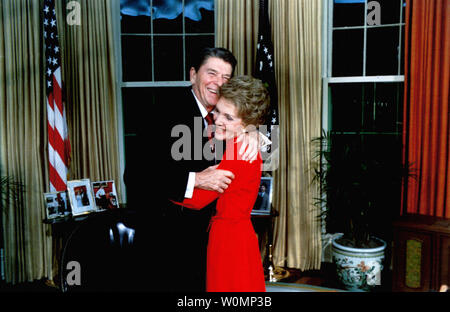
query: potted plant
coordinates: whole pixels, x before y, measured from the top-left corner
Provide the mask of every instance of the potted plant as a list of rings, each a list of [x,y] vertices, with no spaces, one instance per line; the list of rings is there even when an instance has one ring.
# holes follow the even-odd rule
[[[327,233],[343,233],[334,239],[332,244],[333,260],[336,266],[338,279],[346,289],[353,291],[368,291],[381,284],[381,276],[387,243],[392,231],[391,221],[399,212],[402,179],[410,175],[409,167],[402,166],[400,158],[393,161],[391,156],[386,157],[391,151],[373,151],[373,145],[364,144],[361,135],[346,135],[344,139],[340,136],[330,137],[326,134],[312,141],[316,144],[316,158],[319,164],[315,169],[313,181],[320,183],[321,197],[314,203],[322,209],[322,219],[326,224]],[[336,140],[343,140],[338,145]]]

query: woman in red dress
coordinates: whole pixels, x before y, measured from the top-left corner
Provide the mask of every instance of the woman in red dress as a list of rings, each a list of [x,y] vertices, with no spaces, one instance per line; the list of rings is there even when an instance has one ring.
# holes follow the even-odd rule
[[[210,292],[265,292],[265,285],[263,269],[257,238],[251,222],[251,212],[255,202],[260,184],[262,160],[260,153],[254,162],[243,161],[238,154],[241,144],[236,138],[244,131],[248,131],[251,125],[253,130],[263,122],[268,107],[269,99],[268,93],[261,81],[247,76],[239,76],[231,79],[228,83],[223,85],[220,91],[220,99],[217,104],[214,112],[215,130],[215,139],[227,141],[224,155],[217,169],[233,171],[235,178],[226,190],[221,194],[217,192],[195,189],[192,199],[185,199],[181,205],[193,209],[200,209],[217,198],[216,215],[211,218],[207,254],[207,280],[206,290]]]

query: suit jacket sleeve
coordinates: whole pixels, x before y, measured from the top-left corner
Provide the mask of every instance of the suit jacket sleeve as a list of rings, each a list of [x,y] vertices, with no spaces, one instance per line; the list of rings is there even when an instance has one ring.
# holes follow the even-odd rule
[[[169,119],[167,125],[165,136],[168,139],[165,146],[166,156],[165,167],[167,171],[164,178],[166,182],[165,187],[167,191],[167,197],[174,200],[181,201],[183,200],[187,185],[189,172],[193,172],[202,171],[197,168],[200,162],[188,157],[181,159],[176,159],[172,153],[179,152],[181,148],[175,149],[178,143],[184,140],[191,145],[182,148],[193,148],[193,142],[195,133],[194,130],[195,117],[202,118],[190,88],[184,88],[181,93],[173,94],[169,97],[166,96],[164,100],[167,107],[167,115]],[[184,131],[175,131],[179,129]]]

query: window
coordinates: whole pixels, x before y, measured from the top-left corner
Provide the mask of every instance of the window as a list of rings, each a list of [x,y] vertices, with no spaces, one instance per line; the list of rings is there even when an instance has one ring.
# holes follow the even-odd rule
[[[123,82],[142,82],[146,85],[151,86],[149,82],[174,81],[189,81],[190,56],[201,47],[214,45],[214,0],[120,0],[120,12],[122,63],[122,70]],[[133,83],[125,83],[125,86],[133,86]]]
[[[324,47],[323,94],[323,127],[331,142],[331,146],[337,150],[351,149],[357,146],[372,158],[366,163],[382,163],[388,166],[401,163],[402,141],[402,123],[404,48],[403,42],[404,34],[405,0],[324,0],[324,26],[325,32]],[[389,222],[389,214],[400,210],[400,184],[396,190],[387,190],[380,186],[380,196],[390,196],[391,201],[386,209],[391,211],[386,215],[385,222]],[[381,237],[389,240],[389,233],[374,233]]]
[[[330,0],[329,5],[329,33],[330,53],[328,72],[327,76],[332,77],[403,75],[403,48],[402,44],[404,35],[404,5],[403,0],[380,0],[376,1],[368,0]]]
[[[148,107],[159,104],[154,102],[155,94],[162,92],[174,92],[183,87],[190,85],[189,78],[189,71],[191,64],[191,55],[195,55],[202,48],[208,46],[214,46],[215,34],[214,0],[118,0],[115,7],[117,20],[116,27],[117,38],[116,49],[118,53],[119,85],[121,103],[119,109],[121,117],[120,126],[124,140],[120,142],[121,156],[121,166],[123,171],[127,159],[133,154],[141,151],[141,145],[136,136],[138,126],[143,118],[143,105]]]

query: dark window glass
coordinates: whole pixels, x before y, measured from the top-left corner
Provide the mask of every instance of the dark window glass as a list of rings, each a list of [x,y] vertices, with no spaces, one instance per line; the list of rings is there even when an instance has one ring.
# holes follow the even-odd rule
[[[182,36],[154,36],[154,65],[155,81],[181,81],[184,79],[183,74],[183,40]]]
[[[364,37],[364,33],[363,29],[356,29],[352,30],[333,30],[333,49],[332,76],[336,77],[343,76],[362,76],[363,72],[363,59]]]
[[[214,11],[204,9],[200,9],[197,13],[192,16],[188,15],[185,16],[185,29],[186,33],[214,33]]]
[[[377,0],[377,1],[380,5],[381,24],[396,24],[400,22],[400,18],[401,0]]]
[[[150,33],[150,17],[146,16],[133,16],[121,15],[121,29],[122,33]]]
[[[181,34],[183,30],[182,25],[182,14],[181,14],[176,17],[172,19],[162,18],[154,19],[153,22],[153,32],[156,34],[170,34],[168,33],[177,34]]]
[[[361,84],[362,88],[361,110],[362,110],[361,130],[364,131],[369,132],[374,130],[374,118],[375,120],[374,112],[375,100],[374,95],[375,97],[375,83],[364,83],[366,84]]]
[[[406,19],[405,12],[406,14],[406,0],[402,0],[401,3],[402,1],[402,23],[405,23]]]
[[[186,36],[186,71],[187,79],[185,80],[189,80],[189,71],[192,66],[192,56],[194,55],[198,55],[199,52],[202,48],[214,46],[214,36],[212,35],[206,35],[202,36]]]
[[[401,27],[401,43],[400,60],[400,75],[404,75],[404,69],[405,63],[404,65],[405,53],[405,44],[404,46],[405,40],[405,27],[403,24]]]
[[[383,132],[394,133],[400,131],[401,127],[403,96],[403,83],[339,83],[330,85],[331,105],[331,128],[337,132]]]
[[[333,27],[359,26],[363,26],[365,18],[375,19],[375,15],[380,16],[380,24],[392,24],[400,22],[400,12],[403,0],[381,0],[373,1],[367,0],[367,10],[365,14],[365,5],[364,0],[335,0],[333,10]]]
[[[370,112],[372,116],[372,131],[383,132],[395,132],[400,131],[401,127],[402,113],[401,109],[403,101],[403,83],[375,83],[374,94]]]
[[[398,75],[399,53],[400,48],[399,41],[399,29],[398,25],[393,27],[380,27],[367,29],[367,41],[366,64],[366,76],[383,75]]]
[[[147,81],[151,80],[151,41],[149,36],[140,36],[122,35],[121,39],[122,43],[122,67],[123,81]]]
[[[154,33],[177,33],[179,34],[183,32],[182,26],[183,0],[173,0],[169,1],[165,0],[153,0],[152,5],[153,29]]]
[[[363,97],[362,93],[363,91],[362,83],[341,84],[339,83],[330,85],[332,112],[331,126],[334,131],[339,131],[343,132],[348,131],[361,131],[361,122],[362,106],[361,102]]]
[[[354,26],[364,26],[364,11],[365,5],[363,0],[357,3],[347,3],[350,1],[344,1],[334,0],[333,17],[333,27]]]

